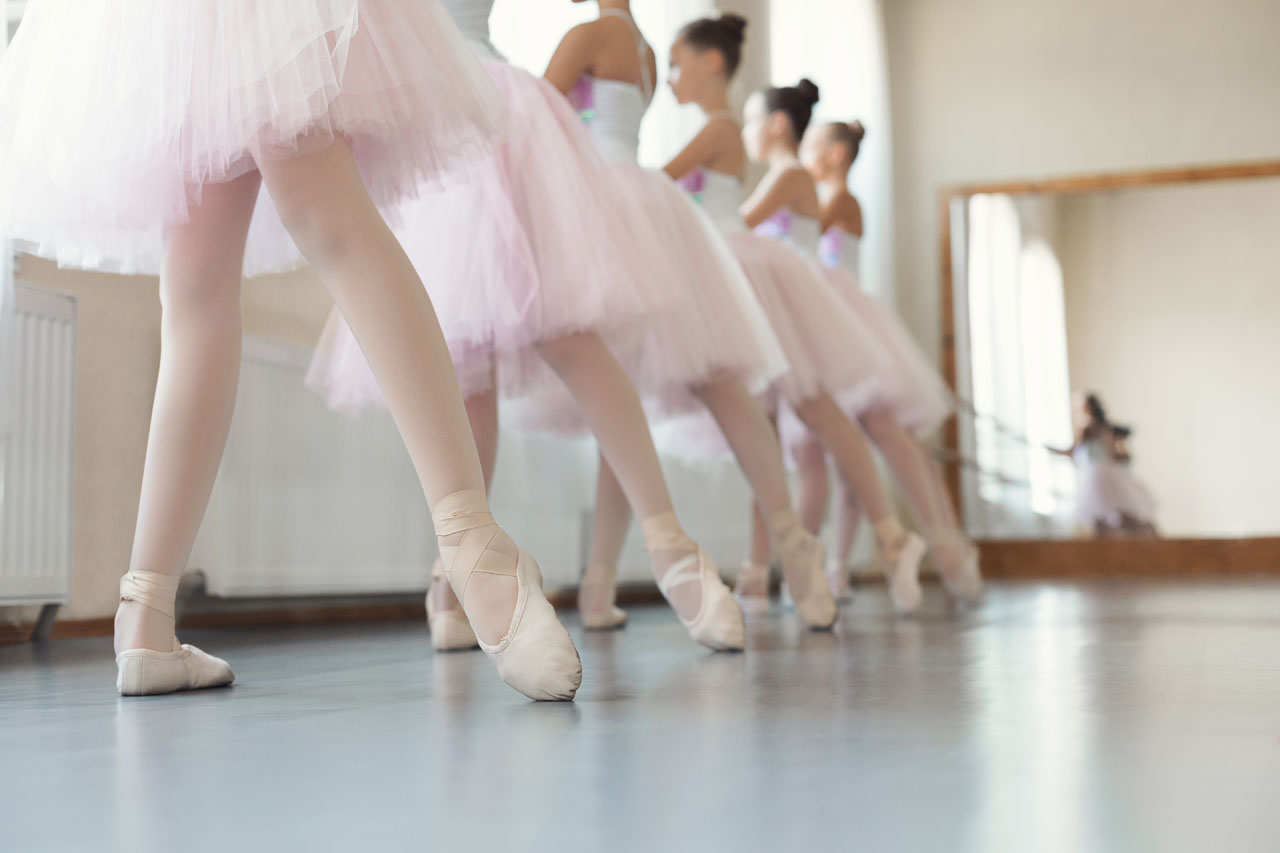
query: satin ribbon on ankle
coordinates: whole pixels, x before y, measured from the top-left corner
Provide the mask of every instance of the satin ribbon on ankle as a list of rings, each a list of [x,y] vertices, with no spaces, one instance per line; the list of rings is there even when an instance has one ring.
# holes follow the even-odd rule
[[[516,557],[488,548],[502,534],[489,509],[486,493],[482,490],[472,489],[453,493],[439,500],[431,515],[438,539],[455,534],[463,534],[462,539],[455,544],[439,546],[446,576],[460,602],[464,601],[465,591],[471,577],[476,572],[507,576],[516,576]]]
[[[180,575],[148,572],[129,572],[120,579],[120,597],[122,601],[132,601],[172,619],[175,615],[175,600],[180,581]]]

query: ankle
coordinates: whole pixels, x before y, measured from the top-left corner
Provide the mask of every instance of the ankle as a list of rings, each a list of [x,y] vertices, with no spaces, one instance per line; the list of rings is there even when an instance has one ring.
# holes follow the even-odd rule
[[[908,535],[907,530],[895,516],[889,516],[873,523],[874,533],[878,544],[883,552],[891,552],[901,547]]]
[[[669,511],[643,520],[641,524],[645,548],[649,555],[655,576],[659,578],[674,564],[697,550],[697,545],[684,531],[674,513]]]

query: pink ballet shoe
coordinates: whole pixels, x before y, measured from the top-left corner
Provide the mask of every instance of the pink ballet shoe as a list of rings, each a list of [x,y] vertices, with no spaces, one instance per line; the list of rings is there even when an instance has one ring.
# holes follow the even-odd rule
[[[724,584],[714,561],[683,532],[674,514],[669,512],[642,521],[646,549],[651,553],[674,550],[691,552],[668,567],[658,582],[659,589],[670,602],[670,592],[681,585],[699,583],[701,595],[699,611],[691,620],[679,617],[694,641],[717,651],[742,651],[746,644],[745,622],[742,611],[729,588]]]
[[[978,548],[966,539],[957,545],[963,555],[958,572],[938,571],[944,587],[952,598],[959,603],[969,606],[975,606],[980,603],[983,595],[983,581],[980,569],[980,553]]]
[[[889,593],[896,612],[901,615],[907,615],[915,612],[922,603],[923,595],[919,580],[919,566],[925,555],[927,548],[923,539],[915,533],[909,533],[894,547],[884,549],[885,570]]]
[[[769,567],[747,561],[740,568],[734,588],[734,595],[744,612],[754,614],[767,611],[769,607]]]
[[[150,649],[130,649],[119,653],[116,658],[118,670],[117,688],[122,696],[158,695],[188,690],[226,686],[233,682],[234,674],[226,661],[208,654],[194,646],[181,644],[174,637],[172,650],[164,652]],[[147,572],[130,572],[122,577],[120,584],[121,601],[133,601],[173,619],[175,611],[174,607],[179,581],[179,576]]]
[[[541,572],[535,560],[520,548],[514,557],[490,546],[495,544],[515,547],[491,517],[483,490],[464,490],[438,500],[432,516],[438,538],[463,534],[460,540],[440,545],[441,558],[449,582],[466,611],[468,582],[476,572],[517,578],[517,599],[507,631],[500,641],[491,645],[476,637],[481,650],[494,662],[503,681],[529,698],[541,701],[571,701],[581,683],[582,667],[577,650],[543,592]]]
[[[433,649],[440,652],[461,651],[479,648],[479,642],[467,617],[460,605],[449,608],[437,608],[435,599],[430,590],[426,597],[427,620]],[[437,557],[432,567],[432,583],[447,583],[448,579],[442,561]]]
[[[615,630],[624,627],[628,618],[627,613],[615,605],[616,595],[616,567],[597,563],[588,565],[580,582],[578,593],[578,607],[585,629],[595,631]]]
[[[826,576],[828,584],[833,596],[839,605],[852,600],[853,596],[853,590],[849,570],[847,566],[833,562],[829,564],[826,570]]]
[[[795,610],[806,626],[813,630],[830,630],[838,618],[838,606],[828,586],[824,572],[825,553],[821,541],[805,530],[791,510],[782,510],[771,519],[770,527],[783,568],[784,576],[788,578],[803,578],[805,582],[805,594],[803,600],[794,600]],[[795,585],[789,579],[787,586],[794,598]]]

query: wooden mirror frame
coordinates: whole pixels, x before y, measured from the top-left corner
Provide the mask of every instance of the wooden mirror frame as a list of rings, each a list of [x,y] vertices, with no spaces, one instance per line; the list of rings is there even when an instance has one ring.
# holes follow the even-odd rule
[[[1142,574],[1243,574],[1265,569],[1280,573],[1280,537],[1233,540],[1063,540],[988,543],[984,550],[984,572],[995,577],[1020,576],[1059,577],[1127,571]],[[955,204],[981,194],[1071,194],[1144,187],[1280,177],[1280,159],[1201,166],[1088,174],[1053,178],[957,185],[943,188],[939,195],[941,346],[941,372],[951,390],[957,389],[955,274],[953,267],[952,211]],[[959,430],[957,417],[949,418],[944,427],[943,448],[950,461],[945,468],[948,489],[962,519],[965,511],[961,492]]]

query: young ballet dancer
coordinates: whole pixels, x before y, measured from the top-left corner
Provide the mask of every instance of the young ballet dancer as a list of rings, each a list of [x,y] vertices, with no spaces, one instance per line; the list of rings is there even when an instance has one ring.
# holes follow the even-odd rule
[[[365,354],[409,451],[429,503],[446,573],[505,682],[533,699],[572,700],[582,677],[578,653],[543,594],[539,566],[500,529],[489,512],[480,465],[453,369],[429,297],[378,210],[414,194],[490,144],[498,99],[436,0],[262,0],[246,4],[199,0],[178,4],[129,4],[44,0],[32,4],[0,69],[0,232],[65,265],[160,274],[162,352],[132,557],[122,583],[115,638],[121,694],[151,694],[230,684],[234,676],[226,662],[174,640],[174,596],[214,481],[234,407],[241,353],[241,276],[288,264],[298,250],[319,271]]]
[[[665,169],[686,186],[725,235],[744,269],[787,356],[790,370],[770,388],[770,407],[788,406],[820,439],[870,514],[886,564],[894,606],[903,613],[916,609],[921,597],[917,574],[925,545],[898,522],[881,484],[864,436],[836,404],[833,393],[870,393],[882,357],[859,320],[818,277],[809,264],[779,240],[745,231],[769,223],[774,235],[804,243],[806,230],[816,242],[819,205],[812,181],[797,160],[797,147],[818,96],[813,84],[757,92],[748,102],[748,125],[740,131],[728,106],[728,87],[741,61],[746,22],[736,15],[694,21],[682,30],[671,52],[671,85],[678,102],[700,106],[708,123]],[[752,558],[738,578],[739,598],[759,600],[767,595],[769,549],[765,523],[757,514]],[[744,204],[740,179],[748,156],[770,165],[769,173]]]
[[[1154,538],[1159,536],[1155,518],[1157,503],[1149,486],[1133,472],[1132,461],[1133,461],[1128,442],[1132,434],[1132,427],[1112,423],[1111,430],[1111,456],[1120,471],[1126,485],[1126,513],[1128,524],[1132,531],[1138,535]]]
[[[1075,395],[1075,441],[1070,449],[1047,448],[1052,452],[1071,457],[1077,469],[1076,521],[1098,538],[1115,538],[1146,531],[1143,525],[1141,503],[1117,457],[1116,432],[1098,395],[1089,391]]]
[[[618,477],[628,502],[640,517],[655,579],[694,640],[716,650],[743,650],[746,640],[742,613],[712,559],[683,531],[676,517],[640,401],[622,366],[601,337],[637,328],[667,302],[663,282],[676,275],[645,249],[660,243],[647,220],[617,197],[612,174],[576,113],[553,86],[500,60],[488,42],[488,19],[494,0],[448,0],[447,6],[498,87],[509,110],[507,134],[490,159],[469,173],[469,185],[445,193],[441,204],[410,203],[401,211],[405,225],[397,232],[431,293],[468,395],[468,406],[486,474],[492,471],[497,446],[497,395],[526,396],[563,382]],[[350,334],[338,318],[332,318],[309,379],[337,405],[377,399],[347,341]],[[433,615],[456,608],[450,589],[438,583],[439,595],[427,597]]]
[[[945,587],[957,600],[973,604],[982,594],[977,550],[962,530],[940,470],[918,438],[939,426],[952,413],[951,395],[947,386],[919,349],[901,321],[883,303],[862,290],[858,277],[859,244],[864,230],[861,207],[848,188],[849,176],[866,131],[859,121],[852,124],[830,123],[810,127],[800,147],[801,160],[816,182],[822,208],[819,258],[829,283],[861,319],[890,357],[872,394],[841,401],[884,456],[921,524]],[[819,442],[802,430],[786,436],[797,464],[803,517],[810,530],[819,530],[829,498],[826,456]],[[827,573],[833,588],[839,598],[849,598],[849,557],[860,515],[855,495],[847,487],[841,490],[837,529],[837,546]]]
[[[669,176],[637,166],[640,124],[654,93],[657,59],[632,18],[627,0],[600,0],[599,19],[576,27],[564,37],[547,69],[546,79],[571,98],[606,157],[615,164],[614,177],[625,200],[662,225],[662,244],[651,250],[676,260],[683,303],[670,315],[650,322],[639,344],[628,349],[622,359],[657,417],[676,416],[705,406],[723,432],[753,488],[759,506],[769,520],[769,531],[802,620],[813,629],[829,629],[839,614],[822,574],[823,550],[819,541],[804,529],[792,508],[781,450],[773,427],[750,388],[761,389],[787,368],[784,356],[754,293],[720,235]],[[604,629],[622,626],[627,614],[615,606],[616,568],[631,516],[611,465],[602,457],[599,470],[592,555],[579,589],[579,605],[586,627]]]

